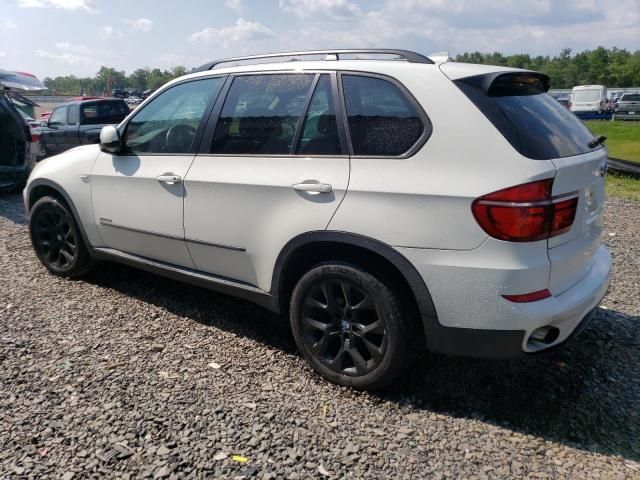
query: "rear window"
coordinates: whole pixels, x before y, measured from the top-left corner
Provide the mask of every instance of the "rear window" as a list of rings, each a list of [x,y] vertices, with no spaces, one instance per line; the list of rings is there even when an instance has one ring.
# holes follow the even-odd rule
[[[640,100],[640,94],[625,94],[621,97],[620,101],[639,102]]]
[[[487,86],[487,76],[482,75],[454,81],[465,94],[482,112],[518,152],[529,159],[545,160],[583,154],[594,150],[588,145],[595,138],[577,117],[546,93],[547,87],[542,75],[502,74]]]
[[[126,117],[129,112],[129,109],[124,101],[113,101],[109,102],[100,102],[83,104],[81,108],[82,110],[82,123],[86,125],[89,124],[114,124],[119,123]]]
[[[573,102],[575,103],[598,102],[601,98],[601,89],[590,89],[588,90],[576,90],[572,92]]]

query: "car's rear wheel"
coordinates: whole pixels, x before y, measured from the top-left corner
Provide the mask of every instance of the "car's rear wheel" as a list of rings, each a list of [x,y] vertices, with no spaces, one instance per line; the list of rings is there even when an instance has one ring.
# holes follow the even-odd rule
[[[293,333],[300,351],[315,370],[331,382],[360,389],[374,390],[383,388],[396,378],[407,364],[410,356],[410,331],[409,320],[403,313],[399,299],[392,289],[370,274],[355,266],[335,263],[319,265],[306,273],[299,281],[292,294],[290,316]]]
[[[85,246],[74,218],[66,205],[56,198],[46,196],[36,201],[31,210],[30,219],[30,233],[33,246],[37,256],[41,262],[48,270],[57,275],[67,277],[75,277],[86,273],[93,264]]]

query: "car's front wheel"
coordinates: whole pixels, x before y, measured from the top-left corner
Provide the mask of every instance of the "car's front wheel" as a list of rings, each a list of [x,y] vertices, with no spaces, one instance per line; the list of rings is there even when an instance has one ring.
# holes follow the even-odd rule
[[[291,326],[298,347],[306,359],[316,371],[331,382],[360,389],[375,390],[385,387],[400,374],[410,358],[410,330],[409,319],[405,316],[399,299],[392,289],[374,276],[355,266],[337,263],[319,265],[306,273],[299,281],[292,294],[290,313]]]
[[[88,271],[92,265],[92,261],[85,246],[74,218],[66,205],[57,198],[46,196],[36,201],[31,210],[30,219],[30,233],[33,247],[39,260],[51,272],[59,276],[70,277],[80,276]]]

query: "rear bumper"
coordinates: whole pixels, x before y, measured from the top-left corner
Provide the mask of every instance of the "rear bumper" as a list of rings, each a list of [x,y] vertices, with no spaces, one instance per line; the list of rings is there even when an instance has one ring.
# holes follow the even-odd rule
[[[423,277],[432,295],[438,321],[425,322],[427,347],[434,352],[466,356],[492,358],[514,358],[544,352],[562,345],[587,323],[589,318],[608,290],[611,273],[611,257],[606,248],[602,245],[595,253],[589,272],[577,283],[562,293],[540,301],[520,304],[509,302],[499,295],[499,283],[489,278],[497,272],[485,271],[483,283],[478,280],[468,282],[474,276],[471,268],[452,267],[444,270],[440,265],[439,276],[430,275],[433,266],[414,264]],[[531,337],[535,331],[544,327],[554,328],[557,334],[552,341],[542,342]],[[444,288],[435,285],[439,278],[447,284]],[[446,270],[451,274],[447,278],[441,278]]]

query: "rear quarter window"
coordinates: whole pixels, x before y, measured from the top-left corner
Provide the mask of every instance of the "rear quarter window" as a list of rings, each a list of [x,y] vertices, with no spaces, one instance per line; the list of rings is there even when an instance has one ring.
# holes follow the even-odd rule
[[[505,74],[496,78],[488,89],[483,87],[487,83],[484,75],[466,78],[454,82],[517,151],[524,156],[536,160],[546,160],[583,154],[603,146],[592,148],[588,145],[594,138],[591,133],[576,116],[546,93],[546,88],[539,82],[535,82],[537,77],[518,74]]]
[[[431,129],[425,116],[420,113],[417,106],[410,100],[400,88],[390,81],[381,78],[358,75],[341,74],[350,137],[354,156],[401,156],[407,154],[421,139],[426,138],[426,128]]]

